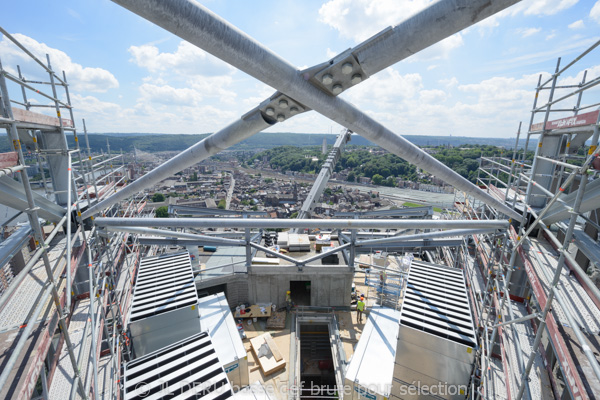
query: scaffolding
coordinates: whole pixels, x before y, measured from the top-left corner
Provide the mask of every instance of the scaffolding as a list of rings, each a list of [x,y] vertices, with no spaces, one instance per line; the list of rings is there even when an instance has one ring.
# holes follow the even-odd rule
[[[0,32],[41,69],[29,71],[34,76],[47,75],[45,80],[26,79],[18,65],[14,75],[0,63],[0,126],[8,132],[13,151],[0,155],[2,203],[17,213],[3,224],[8,224],[23,214],[27,215],[29,226],[2,243],[2,268],[7,267],[10,257],[24,250],[29,238],[33,237],[28,260],[16,275],[4,280],[0,300],[0,335],[4,336],[0,378],[1,398],[40,396],[44,398],[117,398],[119,394],[118,381],[123,347],[119,343],[126,339],[123,329],[131,293],[131,283],[141,248],[135,239],[121,233],[102,237],[95,228],[81,219],[82,210],[115,193],[127,183],[124,158],[122,154],[92,154],[85,121],[82,122],[85,147],[81,145],[75,124],[66,73],[59,74],[52,67],[50,58],[47,54],[45,62],[32,53],[1,27]],[[144,197],[137,197],[106,211],[108,215],[139,216],[145,205]],[[39,171],[40,180],[32,181],[26,171],[30,168]],[[21,100],[10,97],[9,90],[20,92]],[[37,112],[38,110],[54,112],[56,117]],[[42,225],[42,219],[54,225]]]
[[[581,105],[584,92],[600,83],[597,77],[586,82],[587,71],[576,85],[561,84],[561,77],[600,44],[597,42],[562,69],[558,60],[554,74],[543,83],[540,75],[524,145],[520,147],[521,125],[519,129],[512,157],[481,157],[477,183],[489,193],[522,213],[522,219],[513,221],[509,231],[502,235],[474,235],[464,243],[460,250],[462,264],[466,270],[481,336],[478,364],[473,374],[472,397],[536,398],[545,397],[561,398],[566,391],[573,398],[592,398],[600,389],[600,367],[593,349],[598,350],[598,344],[594,336],[600,328],[600,292],[590,276],[597,273],[594,258],[584,256],[595,254],[599,248],[597,241],[588,235],[597,235],[596,212],[599,203],[595,188],[598,182],[597,164],[598,156],[599,110],[587,111],[598,107],[598,103]],[[473,220],[496,218],[496,211],[473,198],[457,192],[455,202],[462,218]],[[535,136],[538,145],[531,160],[528,151]],[[549,116],[555,112],[573,114],[553,121]],[[546,103],[538,104],[542,93],[548,93]],[[566,102],[575,99],[572,107],[565,106]],[[541,116],[542,122],[534,122]]]
[[[520,127],[512,157],[481,157],[476,186],[344,100],[336,96],[370,76],[468,26],[511,5],[514,1],[473,0],[463,8],[450,1],[438,1],[418,14],[322,64],[298,72],[293,66],[199,5],[173,0],[167,8],[159,1],[118,0],[133,11],[279,90],[240,118],[132,183],[128,183],[124,155],[110,153],[92,154],[84,120],[85,147],[80,147],[65,73],[56,74],[48,59],[40,60],[0,27],[0,31],[48,74],[47,80],[33,81],[0,66],[0,127],[7,129],[14,151],[0,155],[2,203],[28,216],[30,229],[25,229],[0,248],[0,255],[7,255],[33,238],[33,256],[15,276],[1,266],[0,338],[5,338],[0,359],[0,394],[5,397],[88,398],[122,398],[122,366],[133,358],[128,331],[133,286],[141,257],[157,255],[168,247],[220,246],[239,250],[230,262],[195,271],[196,287],[234,279],[249,280],[252,271],[273,269],[252,264],[258,251],[278,259],[280,273],[300,274],[327,269],[320,277],[336,278],[357,273],[357,256],[380,251],[407,257],[418,253],[424,260],[397,261],[397,267],[371,265],[364,282],[380,305],[399,308],[413,261],[417,271],[435,270],[437,262],[459,270],[448,274],[465,276],[478,344],[467,398],[561,398],[566,392],[573,398],[589,398],[600,391],[600,368],[592,349],[598,347],[592,336],[600,330],[600,293],[591,278],[598,262],[598,175],[590,167],[598,168],[598,111],[589,111],[600,104],[581,105],[584,92],[600,83],[599,77],[573,85],[561,84],[560,77],[599,45],[600,41],[562,69],[558,61],[554,75],[543,83],[540,75],[524,147],[519,151]],[[201,215],[197,218],[154,218],[140,191],[266,128],[312,108],[349,129],[339,139],[303,212],[310,216],[310,206],[318,199],[350,129],[457,187],[454,212],[432,220],[432,209],[388,210],[337,216],[332,219],[262,219],[260,214],[229,211],[170,207],[170,214]],[[326,229],[338,238],[339,246],[302,259],[277,252],[261,242],[267,229]],[[32,159],[40,172],[44,196],[35,191],[26,171]],[[324,267],[318,260],[340,254],[345,262]],[[428,26],[428,35],[408,35],[417,25]],[[9,97],[9,88],[21,91],[22,101]],[[339,331],[332,309],[328,318],[334,332]],[[555,112],[575,114],[558,120],[549,118]],[[529,146],[538,137],[535,155],[529,160]],[[53,110],[57,117],[31,111],[37,108]],[[35,94],[48,103],[41,105],[26,96]],[[49,231],[41,225],[40,218],[56,225]],[[567,108],[562,103],[575,97],[575,108]],[[548,93],[546,104],[538,105],[540,93]],[[344,366],[345,358],[340,346],[339,364]],[[233,231],[208,232],[215,226]],[[590,143],[587,155],[576,152]],[[299,309],[297,322],[307,315]],[[234,184],[231,180],[227,209]],[[402,42],[410,36],[415,43]]]

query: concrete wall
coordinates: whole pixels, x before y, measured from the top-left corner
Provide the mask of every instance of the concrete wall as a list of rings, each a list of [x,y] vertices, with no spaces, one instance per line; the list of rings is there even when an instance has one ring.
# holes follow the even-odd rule
[[[326,266],[306,267],[300,272],[296,266],[252,266],[248,278],[248,295],[250,303],[274,303],[279,307],[284,305],[286,291],[290,289],[290,281],[311,281],[311,306],[349,307],[352,282],[353,278],[353,271],[346,266]]]
[[[218,277],[203,281],[196,279],[196,290],[205,289],[219,285],[226,285],[225,293],[230,307],[234,307],[242,303],[247,304],[249,303],[248,292],[248,276],[245,274],[237,274],[233,275],[229,275]]]

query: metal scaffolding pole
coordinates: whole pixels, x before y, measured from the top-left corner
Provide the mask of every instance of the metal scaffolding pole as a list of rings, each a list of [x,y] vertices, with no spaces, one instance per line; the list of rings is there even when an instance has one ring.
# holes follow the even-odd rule
[[[538,148],[537,146],[531,169],[530,175],[531,179],[528,184],[525,197],[526,204],[530,204],[531,194],[533,187],[532,183],[535,178],[536,172],[537,172],[538,160],[537,156],[540,155],[546,130],[546,125],[548,121],[550,113],[550,107],[549,103],[551,102],[553,98],[556,85],[559,74],[560,64],[561,59],[558,57],[555,73],[553,76],[552,85],[550,91],[547,107],[542,126],[542,132],[538,140]],[[535,108],[532,112],[532,119],[533,119]],[[531,131],[531,127],[530,125],[529,131]]]
[[[560,279],[561,273],[565,263],[565,253],[569,245],[576,223],[577,217],[587,181],[587,166],[579,171],[582,177],[581,186],[578,191],[569,225],[567,229],[563,243],[563,248],[560,249],[560,254],[555,273],[550,288],[547,301],[543,311],[539,327],[532,348],[533,350],[522,376],[522,382],[517,395],[517,400],[521,400],[524,390],[524,386],[533,364],[535,358],[536,350],[539,346],[545,326],[547,315],[551,308],[552,302],[555,296],[556,288]],[[595,356],[587,344],[577,325],[570,320],[578,341],[582,345],[582,349],[588,359],[597,378],[600,379],[600,367],[597,362]],[[569,319],[570,315],[566,309],[564,314],[567,314]]]

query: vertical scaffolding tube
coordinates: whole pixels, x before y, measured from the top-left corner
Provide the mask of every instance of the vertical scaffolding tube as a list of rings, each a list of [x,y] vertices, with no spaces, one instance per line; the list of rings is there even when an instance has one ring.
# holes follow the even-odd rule
[[[67,152],[68,162],[67,202],[67,222],[66,220],[67,228],[67,233],[66,237],[67,241],[66,256],[66,277],[67,281],[66,286],[66,308],[69,312],[71,311],[72,289],[71,262],[71,244],[72,246],[71,238],[72,234],[71,229],[72,200],[71,195],[72,169],[72,160],[71,153]]]
[[[514,148],[512,157],[511,162],[511,167],[507,182],[505,198],[505,202],[508,202],[508,198],[512,179],[516,166],[516,160],[518,148],[519,138],[520,138],[522,122],[519,122],[519,126],[515,143],[515,148]],[[516,189],[515,191],[515,197],[517,194]]]
[[[552,79],[552,84],[547,105],[542,127],[542,132],[539,138],[538,145],[532,165],[531,171],[530,180],[527,187],[525,198],[526,203],[529,204],[531,203],[531,194],[536,173],[538,164],[538,160],[537,156],[540,155],[546,130],[546,125],[548,121],[550,113],[551,107],[550,103],[552,102],[557,81],[559,74],[560,64],[561,58],[558,58],[556,67],[555,72]],[[532,113],[532,119],[535,112],[535,107]]]

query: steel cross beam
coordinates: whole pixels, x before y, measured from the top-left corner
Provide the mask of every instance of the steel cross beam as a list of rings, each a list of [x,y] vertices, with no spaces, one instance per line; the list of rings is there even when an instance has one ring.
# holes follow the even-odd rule
[[[335,96],[343,90],[343,86],[332,79],[334,71],[329,71],[326,66],[342,64],[339,72],[351,75],[350,83],[343,83],[348,87],[359,83],[369,76],[519,1],[515,0],[461,0],[445,0],[437,2],[398,25],[386,29],[349,52],[345,52],[331,61],[301,72],[235,27],[195,2],[187,0],[160,1],[126,0],[113,1],[262,81],[281,90],[268,100],[291,106],[289,116],[280,113],[273,106],[253,110],[242,119],[193,146],[124,189],[94,206],[84,213],[84,219],[93,216],[103,209],[170,175],[175,167],[182,169],[197,162],[254,134],[274,123],[306,110],[307,106],[408,161],[428,171],[461,190],[468,193],[512,218],[521,217],[518,213],[478,188],[467,180],[399,135],[392,132],[350,104]],[[252,126],[242,127],[245,117],[258,119]],[[343,71],[349,64],[350,72]],[[217,143],[225,147],[216,147]]]
[[[323,220],[311,219],[307,220],[287,219],[214,218],[140,218],[101,217],[94,219],[97,226],[111,227],[108,229],[120,229],[124,227],[166,227],[170,228],[179,227],[195,227],[240,228],[321,228],[344,229],[373,229],[378,228],[401,229],[405,228],[418,229],[506,229],[510,226],[508,220],[436,220],[428,219],[422,220],[412,219],[408,220],[400,219],[329,219]]]

